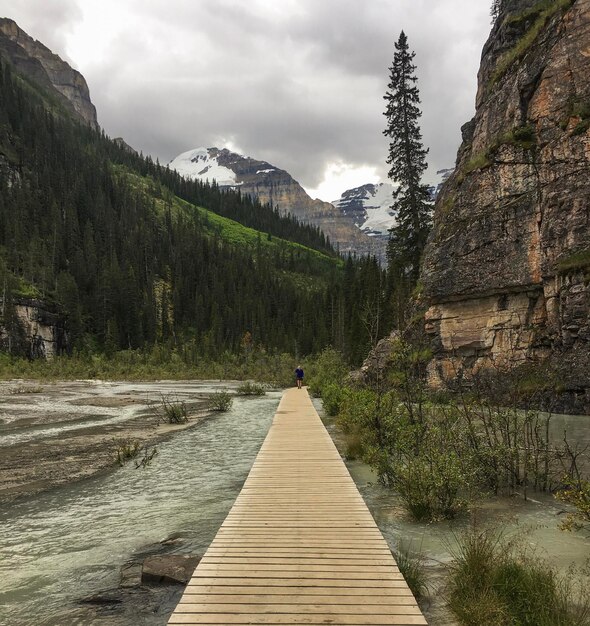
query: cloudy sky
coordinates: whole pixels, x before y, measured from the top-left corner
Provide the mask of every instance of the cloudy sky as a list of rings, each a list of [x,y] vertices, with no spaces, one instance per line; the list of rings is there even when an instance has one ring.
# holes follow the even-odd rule
[[[167,162],[180,153],[199,146],[225,146],[288,170],[313,196],[332,201],[350,187],[386,179],[383,102],[395,41],[403,28],[416,55],[423,110],[422,127],[425,144],[430,148],[428,180],[433,182],[436,170],[453,166],[460,137],[460,126],[473,115],[477,72],[481,51],[490,29],[489,0],[201,0],[0,0],[0,15],[10,18],[85,74],[101,125],[110,136],[122,136],[135,148]]]

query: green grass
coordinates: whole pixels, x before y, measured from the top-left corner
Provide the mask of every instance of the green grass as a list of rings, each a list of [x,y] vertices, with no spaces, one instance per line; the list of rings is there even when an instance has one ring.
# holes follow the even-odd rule
[[[535,128],[532,125],[528,124],[526,125],[514,128],[507,138],[506,143],[519,146],[526,150],[531,150],[537,146],[537,140]]]
[[[494,156],[502,145],[510,145],[522,148],[527,151],[531,151],[535,149],[537,145],[537,140],[535,128],[528,123],[527,125],[519,126],[495,138],[486,149],[472,156],[458,174],[457,179],[460,185],[467,175],[475,171],[484,169],[491,166],[494,161]],[[454,198],[452,197],[443,204],[442,209],[443,215],[448,214],[452,209],[454,205]]]
[[[582,120],[576,125],[572,131],[572,136],[578,136],[586,133],[590,127],[590,120],[586,119],[588,120]]]
[[[465,179],[466,176],[477,170],[484,169],[492,164],[489,154],[489,150],[485,150],[485,151],[474,154],[467,162],[464,167],[457,172],[457,182],[460,186]],[[449,207],[443,206],[443,211],[446,211],[450,213],[454,205],[454,200]]]
[[[525,55],[547,25],[553,16],[559,12],[568,8],[573,4],[574,0],[542,0],[534,6],[522,12],[510,15],[506,19],[506,24],[518,25],[525,22],[530,19],[534,19],[533,23],[526,31],[518,42],[510,50],[500,57],[495,70],[492,75],[490,82],[492,87],[497,84],[515,62],[525,56]]]
[[[580,120],[574,128],[572,132],[573,136],[584,134],[590,127],[590,104],[587,102],[578,101],[573,104],[572,109],[571,116],[578,118]]]
[[[343,261],[338,258],[300,244],[274,236],[269,238],[268,234],[243,225],[235,221],[217,214],[207,209],[192,204],[175,196],[168,195],[168,198],[155,197],[153,191],[153,182],[134,173],[123,166],[113,166],[117,172],[126,177],[136,189],[140,189],[156,202],[156,206],[163,214],[170,201],[173,211],[188,216],[197,212],[202,219],[205,230],[212,236],[216,236],[230,245],[255,251],[259,249],[262,253],[281,253],[288,254],[293,253],[295,259],[299,264],[302,259],[311,261],[318,269],[319,274],[333,269],[343,267]],[[170,193],[164,189],[165,195]]]
[[[566,273],[571,271],[582,270],[590,268],[590,248],[585,250],[580,250],[568,256],[561,259],[557,262],[557,269],[559,273]]]
[[[469,173],[475,170],[479,169],[483,169],[491,165],[491,161],[486,153],[482,153],[476,155],[469,160],[466,167],[466,173]]]
[[[410,546],[405,546],[400,544],[394,552],[394,556],[397,563],[398,567],[415,598],[419,599],[425,596],[428,590],[427,577],[425,567],[424,557],[422,553],[413,551]]]
[[[571,119],[575,117],[578,121],[571,133],[572,136],[577,136],[586,133],[590,127],[590,104],[586,101],[578,99],[572,99],[569,103],[567,112],[564,117],[560,120],[559,125],[564,132],[568,127]]]
[[[559,576],[545,561],[523,551],[516,540],[507,541],[497,529],[483,528],[472,528],[459,539],[454,562],[451,568],[448,592],[448,604],[462,626],[588,626],[590,622],[590,610],[588,598],[584,594],[586,581],[582,581],[578,576]]]
[[[454,194],[452,194],[445,198],[441,208],[441,212],[442,216],[447,216],[451,214],[455,206],[456,198]]]
[[[47,301],[46,297],[42,295],[39,289],[26,281],[22,278],[18,277],[17,280],[18,281],[15,287],[14,292],[15,296],[27,299],[35,299],[43,297]]]
[[[590,119],[590,103],[580,100],[576,100],[572,102],[570,109],[570,115],[574,117],[578,117],[584,120]]]
[[[340,258],[313,249],[303,245],[261,232],[199,206],[193,205],[171,194],[167,189],[157,185],[151,178],[141,176],[120,165],[113,165],[114,171],[124,178],[136,189],[155,202],[156,210],[163,215],[170,209],[174,215],[183,215],[189,218],[197,214],[201,221],[206,236],[214,237],[224,244],[243,250],[249,250],[255,259],[259,254],[263,262],[269,259],[272,268],[274,258],[292,259],[296,269],[290,270],[283,268],[274,270],[278,278],[286,281],[295,289],[315,292],[326,287],[329,274],[342,270],[344,263]]]

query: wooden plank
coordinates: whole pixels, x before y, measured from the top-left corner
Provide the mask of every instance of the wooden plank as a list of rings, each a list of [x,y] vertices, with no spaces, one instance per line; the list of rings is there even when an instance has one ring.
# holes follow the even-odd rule
[[[281,626],[285,624],[303,624],[341,626],[423,626],[427,621],[420,615],[335,615],[328,613],[313,615],[288,614],[278,615],[254,615],[250,614],[242,615],[227,614],[223,615],[181,613],[174,612],[168,624],[200,624],[204,626],[215,626],[219,624],[266,624],[266,626]]]
[[[415,600],[410,592],[388,595],[371,595],[367,589],[360,594],[335,595],[331,593],[305,594],[282,593],[272,594],[263,593],[259,594],[251,593],[226,593],[186,592],[180,600],[180,604],[207,602],[225,604],[243,604],[246,598],[249,604],[314,604],[331,605],[335,604],[340,606],[361,604],[366,605],[415,604]]]
[[[270,577],[264,578],[242,577],[222,577],[218,576],[202,577],[194,575],[190,580],[187,587],[211,586],[237,586],[266,587],[286,587],[306,589],[311,587],[330,588],[353,588],[374,589],[379,588],[392,589],[398,587],[407,589],[407,585],[402,576],[392,581],[381,578],[373,580],[360,579],[356,577],[339,579],[333,578],[327,579],[313,578],[286,578]]]
[[[363,615],[419,615],[420,611],[414,600],[413,604],[367,605],[360,603],[353,605],[347,605],[333,604],[329,605],[312,603],[304,604],[291,604],[243,603],[235,604],[211,603],[206,600],[202,603],[179,603],[178,608],[180,612],[198,614],[229,614],[233,613],[262,615],[267,614],[279,615],[284,614],[329,614],[334,616],[359,614]]]
[[[426,623],[384,540],[305,391],[292,389],[284,394],[268,434],[241,492],[207,552],[199,564],[168,624],[282,624],[385,625],[412,626]]]
[[[338,559],[342,558],[359,559],[366,559],[367,555],[374,556],[378,558],[390,558],[391,554],[387,549],[379,548],[366,548],[362,546],[355,548],[344,547],[321,551],[316,548],[307,548],[300,546],[293,546],[292,548],[264,546],[263,555],[273,558],[277,556],[288,558],[289,556],[320,559]],[[260,547],[246,548],[242,546],[235,548],[229,547],[221,548],[211,545],[207,551],[207,557],[217,556],[222,557],[230,557],[234,556],[243,557],[258,557],[261,553]]]
[[[316,595],[334,598],[344,604],[349,597],[353,602],[355,597],[376,599],[383,598],[388,599],[394,596],[407,596],[414,598],[403,581],[399,581],[398,587],[387,586],[383,587],[373,586],[369,587],[337,586],[321,587],[316,585],[300,586],[276,585],[272,586],[266,585],[188,585],[185,591],[185,595],[206,595],[212,598],[222,595],[248,595],[252,597],[262,594],[271,601],[273,596],[288,596],[294,603],[299,598],[307,599]]]

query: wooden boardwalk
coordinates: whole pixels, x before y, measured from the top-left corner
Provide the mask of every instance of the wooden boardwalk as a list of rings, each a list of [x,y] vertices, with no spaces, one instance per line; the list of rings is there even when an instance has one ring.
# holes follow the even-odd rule
[[[237,500],[197,568],[168,624],[264,624],[417,625],[426,623],[383,538],[311,402],[306,390],[291,389],[284,394],[269,432]]]

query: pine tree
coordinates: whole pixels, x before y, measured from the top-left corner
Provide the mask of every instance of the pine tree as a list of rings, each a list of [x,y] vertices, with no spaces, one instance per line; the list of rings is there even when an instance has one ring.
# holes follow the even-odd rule
[[[416,53],[409,51],[407,36],[402,32],[395,46],[394,60],[390,69],[390,82],[384,99],[387,103],[385,114],[388,121],[384,134],[391,139],[387,162],[390,166],[389,177],[397,187],[394,191],[392,208],[396,215],[397,223],[390,231],[390,240],[388,250],[389,271],[393,273],[398,288],[408,293],[419,278],[420,260],[431,225],[432,208],[428,186],[422,183],[422,176],[427,168],[426,157],[428,150],[423,147],[419,121],[421,116],[419,91],[415,74],[416,66],[412,63]]]

